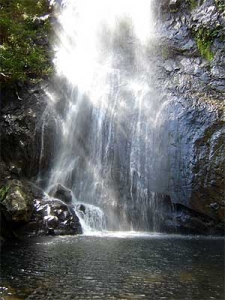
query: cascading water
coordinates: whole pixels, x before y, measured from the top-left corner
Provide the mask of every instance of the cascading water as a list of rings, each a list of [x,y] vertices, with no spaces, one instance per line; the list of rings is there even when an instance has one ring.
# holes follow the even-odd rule
[[[128,229],[135,228],[157,230],[154,214],[155,194],[150,192],[149,185],[152,179],[153,157],[153,137],[155,113],[155,108],[157,100],[154,84],[155,66],[151,57],[151,50],[154,46],[154,35],[153,0],[100,0],[96,1],[88,0],[67,0],[55,5],[57,18],[56,33],[57,40],[55,48],[56,54],[54,62],[57,70],[57,81],[62,87],[65,98],[60,102],[61,112],[58,118],[58,122],[61,127],[61,134],[58,135],[59,145],[49,179],[47,191],[58,182],[73,190],[75,201],[79,216],[85,223],[87,228],[101,229],[106,227],[112,229]],[[104,210],[107,221],[103,219]]]

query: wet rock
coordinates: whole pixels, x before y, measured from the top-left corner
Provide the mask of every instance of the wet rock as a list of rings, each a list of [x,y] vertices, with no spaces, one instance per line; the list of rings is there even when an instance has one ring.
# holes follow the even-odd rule
[[[169,6],[172,10],[177,9],[178,9],[181,3],[181,1],[179,0],[170,0],[169,2]]]
[[[1,199],[0,203],[1,217],[1,236],[6,239],[11,238],[24,238],[32,236],[52,234],[50,235],[56,235],[75,234],[82,233],[82,229],[78,218],[72,207],[70,207],[60,200],[48,198],[43,192],[42,190],[36,187],[30,182],[15,180],[9,180],[6,185],[2,187],[0,195]]]
[[[33,210],[33,198],[31,193],[27,186],[20,181],[15,179],[8,181],[7,186],[3,187],[2,186],[2,191],[5,188],[6,193],[2,196],[1,203],[1,208],[4,213],[5,216],[9,222],[18,223],[25,223],[29,221],[31,217]]]
[[[45,194],[39,190],[35,191],[35,186],[29,183],[24,180],[10,179],[10,178],[3,183],[1,183],[0,192],[0,205],[1,227],[1,236],[6,239],[10,238],[14,238],[19,236],[17,232],[23,226],[31,221],[32,216],[35,209],[34,204],[34,200],[36,196],[42,198]]]
[[[205,3],[193,11],[191,19],[192,28],[196,28],[194,29],[197,30],[201,28],[206,28],[212,30],[219,27],[220,26],[222,21],[222,17],[217,9],[214,1],[213,0],[210,4],[208,0]]]
[[[83,212],[84,213],[85,213],[85,209],[86,210],[84,205],[82,203],[79,207],[79,210]]]
[[[182,1],[178,0],[165,0],[163,1],[157,2],[157,6],[158,4],[162,10],[165,11],[169,12],[173,12],[177,11],[180,6],[182,3]]]
[[[13,179],[18,179],[18,177],[16,173],[17,172],[11,172],[10,169],[11,168],[10,164],[8,165],[2,160],[0,160],[0,168],[1,172],[0,181],[0,186],[4,186],[8,180]]]
[[[175,62],[171,59],[167,60],[166,59],[164,66],[165,70],[169,72],[172,72],[176,70],[178,70],[181,68],[175,63],[177,62]]]
[[[195,48],[195,41],[191,40],[188,41],[188,42],[184,44],[183,49],[183,50],[188,51],[193,51]]]
[[[218,210],[219,208],[219,207],[218,203],[211,203],[210,205],[210,209],[211,208],[215,210]]]
[[[221,66],[213,66],[213,69],[212,67],[211,72],[214,78],[223,79],[225,79],[225,71],[223,67]]]
[[[57,185],[53,187],[49,193],[49,195],[53,197],[61,200],[66,203],[71,204],[73,199],[72,192],[72,191],[61,184],[57,184]]]
[[[16,90],[14,89],[5,88],[1,90],[1,118],[0,122],[1,130],[1,160],[7,165],[14,165],[14,170],[10,170],[20,176],[24,175],[29,178],[36,175],[41,167],[43,174],[51,163],[55,147],[55,137],[57,130],[54,118],[55,118],[54,113],[51,108],[51,103],[46,93],[49,83],[43,83],[35,86],[23,86],[22,88],[18,86]]]
[[[186,233],[184,234],[190,233],[194,234],[213,235],[224,235],[224,223],[216,219],[190,209],[180,204],[176,204],[173,208],[172,217],[170,221],[171,232],[172,230],[174,233],[174,228],[176,228],[176,232],[181,233]]]
[[[51,199],[35,201],[35,209],[31,219],[30,223],[23,227],[23,236],[31,236],[51,234],[52,235],[67,235],[82,234],[82,229],[79,220],[73,208],[68,206],[63,202],[57,199]]]
[[[170,194],[172,204],[177,205],[183,205],[183,216],[176,220],[177,224],[185,231],[198,232],[205,232],[209,233],[223,228],[225,219],[223,203],[224,199],[224,168],[225,164],[224,151],[224,130],[225,126],[224,119],[224,89],[225,49],[224,38],[221,38],[224,33],[224,18],[213,1],[207,1],[191,10],[188,1],[183,1],[178,12],[173,13],[164,7],[161,12],[162,16],[160,32],[161,36],[161,44],[168,49],[173,49],[173,55],[169,56],[169,65],[166,51],[162,51],[162,62],[167,68],[166,72],[162,73],[162,84],[167,95],[167,107],[162,111],[160,116],[163,121],[157,132],[159,146],[154,156],[156,166],[163,166],[155,168],[155,188],[160,192]],[[211,44],[210,48],[213,54],[212,60],[207,60],[199,51],[199,45],[196,41],[198,33],[204,33],[210,37]],[[171,66],[177,64],[181,68],[174,72]],[[184,50],[184,45],[190,45],[190,51]],[[166,222],[172,226],[173,218]],[[183,36],[183,40],[176,39],[179,35]],[[167,76],[171,71],[173,76]],[[207,218],[212,221],[205,221]],[[204,218],[200,217],[202,213]]]
[[[225,80],[213,80],[209,83],[211,87],[219,92],[224,93],[225,91]]]
[[[55,216],[47,216],[44,218],[44,222],[45,221],[48,228],[49,229],[53,230],[57,228],[59,223],[59,221],[57,217]]]

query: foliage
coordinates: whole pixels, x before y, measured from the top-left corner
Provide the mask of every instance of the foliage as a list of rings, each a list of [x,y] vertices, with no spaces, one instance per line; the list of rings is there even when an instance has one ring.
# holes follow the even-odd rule
[[[195,9],[197,7],[202,5],[205,1],[206,0],[188,0],[189,6],[191,10]],[[225,4],[224,0],[215,0],[216,5],[218,10],[223,14],[225,15]]]
[[[196,0],[189,0],[190,9],[192,10],[196,8],[198,5],[198,1]]]
[[[0,69],[1,76],[0,79],[9,82],[20,80],[21,81],[34,81],[38,78],[50,74],[52,70],[49,47],[49,42],[48,42],[51,29],[49,18],[49,13],[51,12],[51,8],[47,0],[39,0],[35,1],[27,0],[1,0],[0,9],[0,26],[1,30],[0,39],[0,58],[1,62]]]
[[[205,0],[198,1],[200,0],[189,0],[190,9],[192,10],[196,8],[198,6],[202,5],[204,1]]]
[[[202,28],[204,27],[198,29],[198,31],[194,33],[195,35],[198,48],[201,55],[201,56],[210,61],[214,58],[214,55],[212,50],[212,46],[215,39],[217,39],[222,42],[223,42],[225,37],[223,29],[221,25],[220,25],[213,29],[206,28]]]
[[[213,29],[212,26],[208,28],[203,25],[200,28],[196,29],[195,28],[192,32],[195,37],[196,43],[201,56],[207,60],[209,61],[213,60],[214,56],[214,54],[212,50],[213,48],[213,44],[216,38],[219,42],[223,42],[225,37],[223,28],[221,24],[216,24]],[[225,7],[224,0],[215,0],[215,2],[217,9],[221,14],[225,13]],[[189,2],[190,8],[191,10],[197,7],[202,5],[205,1],[206,0],[188,0]]]
[[[169,49],[168,46],[169,45],[162,45],[160,49],[161,49],[161,54],[164,60],[168,59],[169,57],[170,59],[171,54]]]
[[[225,4],[224,0],[216,0],[216,4],[219,11],[224,15],[225,15]]]
[[[209,30],[202,28],[200,29],[199,29],[196,35],[196,39],[198,48],[201,55],[201,56],[210,61],[212,60],[214,56],[212,50],[211,52],[211,47],[213,40],[213,35]]]
[[[9,189],[9,187],[7,186],[3,186],[0,190],[0,202],[2,202],[5,198]]]

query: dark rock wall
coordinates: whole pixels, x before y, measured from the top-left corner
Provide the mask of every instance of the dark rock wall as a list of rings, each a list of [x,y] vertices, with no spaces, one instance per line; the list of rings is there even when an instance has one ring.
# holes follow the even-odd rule
[[[56,145],[57,127],[56,129],[54,111],[51,107],[51,101],[49,101],[46,91],[50,85],[49,83],[44,83],[33,86],[11,88],[4,88],[1,92],[1,119],[0,123],[1,129],[1,159],[2,169],[9,173],[8,176],[14,178],[25,177],[29,179],[36,176],[40,171],[43,173],[48,170],[53,158]],[[0,179],[4,181],[4,177]]]
[[[225,105],[224,101],[225,91],[225,70],[224,5],[223,10],[217,1],[170,1],[162,1],[160,8],[161,23],[159,33],[162,53],[158,56],[161,76],[167,103],[161,112],[162,122],[158,133],[162,138],[159,144],[160,149],[159,153],[164,153],[164,158],[158,156],[158,163],[166,168],[159,169],[158,178],[163,178],[161,188],[171,195],[172,202],[181,204],[193,210],[204,214],[222,222],[224,218],[224,198],[225,194],[224,173],[225,160],[224,153],[224,139],[225,135],[224,118]]]
[[[144,163],[148,168],[143,167],[141,176],[137,174],[132,178],[130,167],[130,143],[132,139],[130,127],[132,120],[132,113],[128,110],[124,116],[128,118],[124,122],[120,120],[116,126],[115,140],[112,144],[113,156],[109,161],[111,165],[110,171],[113,184],[112,188],[117,194],[119,208],[128,210],[128,217],[138,224],[141,213],[140,210],[146,210],[146,197],[151,204],[151,191],[170,196],[174,212],[171,216],[164,214],[169,223],[183,232],[212,233],[222,233],[224,229],[225,210],[224,206],[225,192],[224,172],[225,162],[224,148],[225,126],[225,120],[224,116],[225,108],[224,98],[225,94],[225,33],[224,5],[219,1],[195,1],[163,0],[155,2],[155,10],[158,17],[156,43],[152,42],[149,51],[149,63],[154,68],[155,80],[149,84],[155,87],[156,94],[149,96],[149,102],[154,101],[154,112],[149,112],[149,118],[155,115],[156,125],[150,135],[150,142],[153,146],[146,151],[144,146],[140,145]],[[138,185],[143,192],[147,187],[148,193],[141,195],[138,191]],[[156,96],[156,100],[152,100],[151,96]],[[147,180],[142,177],[148,174]],[[127,101],[131,101],[127,95]],[[156,209],[155,205],[150,209]]]

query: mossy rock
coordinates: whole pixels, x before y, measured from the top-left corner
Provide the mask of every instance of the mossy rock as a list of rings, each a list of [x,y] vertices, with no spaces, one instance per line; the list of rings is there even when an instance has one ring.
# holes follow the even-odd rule
[[[224,0],[215,0],[216,5],[218,10],[225,16],[225,4]]]
[[[24,223],[29,222],[30,219],[33,211],[33,199],[31,191],[28,188],[24,183],[16,179],[8,181],[7,186],[2,187],[1,190],[1,210],[5,216],[7,221],[15,223]]]
[[[8,180],[0,189],[2,197],[0,203],[0,219],[1,227],[0,238],[7,239],[23,239],[34,236],[45,235],[62,235],[69,234],[73,235],[82,233],[81,225],[77,216],[72,208],[60,200],[50,198],[47,200],[43,191],[31,183],[24,180],[18,180],[14,179],[12,180]]]

